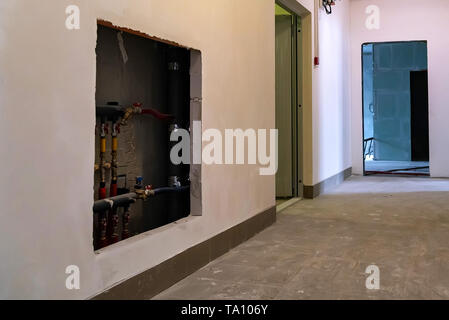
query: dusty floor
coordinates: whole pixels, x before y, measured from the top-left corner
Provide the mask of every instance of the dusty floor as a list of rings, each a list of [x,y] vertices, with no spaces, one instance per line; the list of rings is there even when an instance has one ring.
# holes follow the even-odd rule
[[[276,206],[278,206],[290,200],[292,198],[276,198]]]
[[[424,167],[429,167],[429,162],[405,161],[365,161],[365,170],[368,171],[383,171],[383,172],[387,171],[405,169],[400,171],[397,171],[397,173],[403,172],[412,173],[423,173],[430,174],[430,169]],[[414,170],[410,170],[410,168],[421,168]]]
[[[433,180],[424,178],[372,177],[353,177],[333,192],[312,200],[300,201],[279,214],[277,223],[238,247],[159,295],[155,299],[449,299],[449,180]],[[373,264],[380,268],[380,290],[367,290],[365,286],[367,276],[364,269]]]

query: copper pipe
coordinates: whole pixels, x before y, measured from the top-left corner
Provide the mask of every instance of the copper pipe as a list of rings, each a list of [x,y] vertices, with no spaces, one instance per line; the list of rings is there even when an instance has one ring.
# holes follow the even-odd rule
[[[142,111],[142,104],[140,103],[136,103],[132,106],[127,108],[121,120],[120,124],[123,126],[127,125],[127,123],[131,118],[134,114],[140,114]]]

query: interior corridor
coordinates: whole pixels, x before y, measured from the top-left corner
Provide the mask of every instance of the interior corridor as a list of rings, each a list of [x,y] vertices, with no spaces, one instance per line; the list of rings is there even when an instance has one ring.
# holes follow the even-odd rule
[[[371,176],[367,177],[354,176],[332,192],[313,200],[301,201],[279,213],[277,223],[154,298],[157,299],[449,299],[449,210],[447,203],[449,192],[449,181],[437,179]],[[364,272],[369,265],[377,265],[380,270],[380,290],[367,290],[365,284],[368,275]]]
[[[0,299],[57,300],[244,299],[449,299],[449,36],[449,0],[213,0],[172,0],[60,1],[0,0],[0,204]],[[172,308],[178,313],[167,318],[202,316]],[[370,289],[373,277],[380,271],[380,289]],[[228,315],[214,313],[217,319]]]

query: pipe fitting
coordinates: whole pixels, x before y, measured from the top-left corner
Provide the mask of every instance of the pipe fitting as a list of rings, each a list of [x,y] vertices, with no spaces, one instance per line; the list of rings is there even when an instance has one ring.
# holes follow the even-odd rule
[[[103,168],[108,170],[111,169],[111,165],[112,167],[111,163],[107,162],[105,162],[103,166]],[[100,170],[100,164],[95,164],[94,166],[94,170],[96,171]]]
[[[134,103],[133,106],[126,108],[124,115],[120,123],[122,126],[126,126],[128,121],[132,118],[133,115],[142,113],[142,104],[140,103]]]

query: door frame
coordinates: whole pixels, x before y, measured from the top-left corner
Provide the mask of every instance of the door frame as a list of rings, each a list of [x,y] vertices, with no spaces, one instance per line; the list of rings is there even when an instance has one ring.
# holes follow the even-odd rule
[[[365,84],[364,73],[364,67],[363,50],[365,45],[387,44],[404,43],[425,42],[427,49],[427,55],[428,53],[428,40],[408,40],[406,41],[386,41],[368,42],[362,43],[361,48],[361,67],[362,89],[362,150],[363,172],[363,176],[368,176],[366,169],[366,163],[364,151],[365,139],[365,123],[364,119],[365,113],[364,96],[365,98],[364,88]],[[431,163],[429,158],[429,169],[431,172]],[[429,120],[430,118],[430,105],[429,107]],[[430,134],[429,136],[429,146],[430,144]],[[374,49],[373,51],[373,60],[374,58]],[[429,64],[427,60],[427,65]],[[430,125],[429,128],[430,131]],[[429,152],[430,154],[430,149]]]
[[[292,115],[292,182],[292,198],[303,197],[304,183],[304,163],[300,160],[304,159],[303,154],[304,129],[303,112],[303,44],[302,33],[301,16],[280,0],[276,0],[275,4],[287,11],[292,15],[292,77],[291,81],[292,85],[291,109]]]

